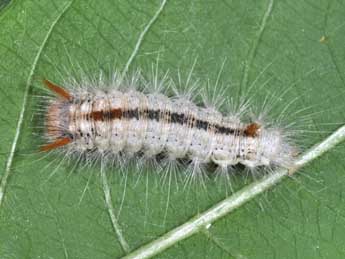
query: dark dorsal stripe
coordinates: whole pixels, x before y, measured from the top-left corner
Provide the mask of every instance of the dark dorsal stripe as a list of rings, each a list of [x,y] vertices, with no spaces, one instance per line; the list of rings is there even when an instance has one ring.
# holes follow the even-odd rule
[[[199,129],[206,130],[209,128],[214,128],[216,133],[220,134],[231,135],[237,135],[251,137],[256,137],[260,126],[255,123],[248,124],[245,129],[236,129],[210,123],[204,120],[194,119],[182,113],[170,112],[164,112],[169,118],[168,122],[183,125],[189,124],[189,121],[193,121],[193,124],[189,126]],[[141,116],[145,117],[150,120],[154,120],[159,121],[161,117],[162,111],[158,110],[148,110],[140,112],[138,108],[124,111],[119,108],[117,109],[113,109],[109,111],[94,111],[90,113],[90,118],[96,121],[104,121],[123,118],[130,119],[135,119],[139,120]]]
[[[139,110],[137,107],[136,109],[128,110],[124,111],[123,113],[123,117],[126,118],[131,119],[135,118],[135,119],[139,120]]]
[[[154,120],[159,121],[160,115],[160,110],[149,110],[147,111],[148,117],[149,120]]]

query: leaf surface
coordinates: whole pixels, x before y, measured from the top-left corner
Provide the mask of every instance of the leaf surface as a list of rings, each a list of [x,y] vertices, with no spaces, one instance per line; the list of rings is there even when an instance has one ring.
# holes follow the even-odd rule
[[[61,84],[61,76],[84,74],[93,76],[123,69],[134,48],[140,34],[161,5],[160,1],[75,1],[66,9],[70,1],[23,1],[0,1],[0,140],[0,164],[4,169],[16,132],[17,120],[21,111],[26,84],[30,82],[30,97],[25,108],[25,120],[18,142],[0,211],[0,258],[117,258],[125,255],[112,226],[105,203],[100,175],[100,166],[96,164],[90,168],[61,161],[61,157],[45,156],[36,152],[35,145],[38,141],[36,123],[32,116],[43,88],[40,80],[45,78]],[[141,69],[148,78],[159,56],[159,72],[168,71],[177,80],[179,71],[185,79],[195,63],[193,76],[200,79],[199,86],[204,88],[208,79],[214,86],[219,75],[219,84],[226,86],[226,97],[236,97],[250,91],[253,103],[260,104],[268,94],[276,103],[277,114],[296,98],[288,110],[292,118],[297,120],[299,115],[293,113],[307,108],[310,118],[301,135],[304,149],[322,140],[344,121],[345,49],[345,7],[342,1],[223,1],[169,1],[155,22],[149,29],[129,70]],[[175,245],[157,257],[164,258],[343,258],[345,253],[344,161],[345,149],[342,144],[292,177],[215,223],[205,232],[201,232]],[[210,207],[228,195],[223,180],[205,182],[206,190],[198,184],[184,189],[182,183],[169,176],[165,178],[153,167],[139,174],[133,167],[124,177],[117,168],[106,170],[114,209],[125,239],[132,250],[144,245]],[[231,179],[234,192],[250,182],[251,176],[236,174]],[[0,176],[4,177],[4,170],[0,170]],[[182,168],[177,174],[185,173]],[[36,65],[35,60],[41,50]]]

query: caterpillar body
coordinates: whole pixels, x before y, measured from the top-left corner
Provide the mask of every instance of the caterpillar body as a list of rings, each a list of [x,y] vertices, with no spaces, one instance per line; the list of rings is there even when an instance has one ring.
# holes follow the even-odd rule
[[[71,90],[67,90],[45,79],[46,86],[57,95],[47,103],[45,117],[45,134],[48,142],[41,147],[41,151],[47,151],[64,148],[81,154],[91,152],[99,154],[122,155],[132,157],[138,153],[146,158],[151,158],[162,154],[171,160],[186,159],[193,163],[202,164],[213,163],[223,168],[227,168],[237,164],[241,164],[249,168],[263,167],[288,167],[292,164],[296,151],[296,147],[290,143],[282,129],[278,127],[266,126],[261,122],[253,120],[245,122],[235,115],[226,116],[214,108],[198,105],[182,97],[170,97],[161,93],[145,93],[134,88],[124,89],[109,86],[103,90],[99,89],[83,87]]]

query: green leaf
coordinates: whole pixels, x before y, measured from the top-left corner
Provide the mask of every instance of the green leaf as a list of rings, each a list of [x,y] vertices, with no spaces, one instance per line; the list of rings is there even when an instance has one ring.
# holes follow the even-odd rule
[[[104,183],[97,163],[91,167],[75,166],[75,162],[61,161],[61,156],[40,154],[36,151],[40,131],[33,115],[40,96],[44,93],[41,79],[46,78],[62,84],[61,74],[66,77],[83,73],[97,77],[102,70],[106,75],[115,70],[123,71],[137,43],[139,36],[160,7],[161,1],[24,1],[0,1],[0,140],[0,177],[5,188],[4,199],[0,207],[0,258],[115,258],[127,255],[114,229],[104,197]],[[308,108],[306,113],[311,117],[300,136],[305,149],[322,140],[344,122],[345,40],[345,5],[340,1],[225,1],[168,1],[154,23],[148,29],[129,69],[133,71],[140,68],[145,76],[151,76],[151,69],[159,57],[159,71],[163,74],[167,69],[176,80],[179,70],[185,79],[195,63],[193,76],[200,79],[200,87],[204,87],[209,79],[214,86],[219,75],[219,84],[226,86],[227,98],[249,93],[258,106],[268,94],[276,103],[273,113],[279,114],[293,99],[298,98],[288,109],[292,121],[300,118],[294,112]],[[157,256],[163,258],[343,258],[345,254],[345,210],[343,193],[345,148],[342,144],[296,174],[215,223],[208,229],[178,243]],[[125,176],[116,168],[105,170],[110,190],[114,214],[122,231],[122,236],[132,251],[155,239],[207,209],[231,194],[226,192],[228,186],[223,179],[205,181],[205,186],[194,184],[184,189],[181,181],[156,173],[157,167],[139,171],[131,166]],[[233,191],[239,190],[253,180],[240,172],[231,177]],[[13,145],[15,149],[9,171],[5,170]],[[23,122],[18,131],[18,119],[24,113]],[[185,170],[179,169],[176,174],[183,174]],[[29,94],[25,100],[26,88]]]

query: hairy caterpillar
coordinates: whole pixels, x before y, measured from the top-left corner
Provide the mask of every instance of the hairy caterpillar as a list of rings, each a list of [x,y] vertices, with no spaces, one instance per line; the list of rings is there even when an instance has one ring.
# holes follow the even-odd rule
[[[138,80],[134,80],[132,84],[128,84],[124,81],[118,81],[103,89],[82,85],[75,87],[68,85],[66,89],[45,79],[46,86],[58,97],[50,100],[47,105],[45,115],[45,135],[48,142],[41,147],[41,151],[47,151],[64,148],[70,153],[87,154],[96,154],[115,158],[119,156],[127,157],[140,156],[148,159],[159,156],[166,157],[170,160],[187,160],[193,164],[202,165],[212,163],[224,169],[240,164],[252,169],[261,166],[270,168],[275,167],[288,167],[292,164],[297,148],[290,142],[288,134],[281,128],[264,123],[259,120],[244,120],[237,112],[227,116],[213,108],[196,104],[185,98],[177,96],[170,97],[162,93],[141,91],[137,90]]]

